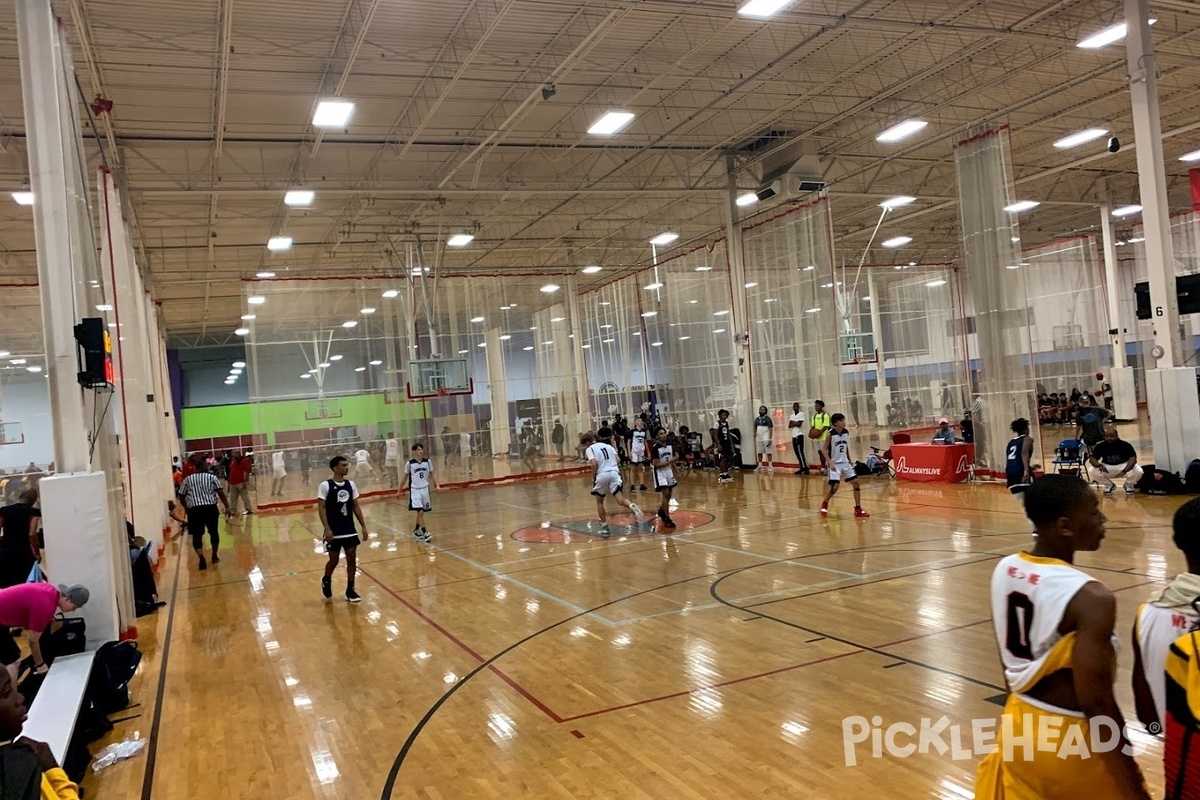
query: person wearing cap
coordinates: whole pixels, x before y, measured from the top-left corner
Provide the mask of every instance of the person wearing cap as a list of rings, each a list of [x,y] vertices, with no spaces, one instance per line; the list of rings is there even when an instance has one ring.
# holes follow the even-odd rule
[[[955,434],[953,430],[950,426],[947,418],[943,417],[939,421],[939,427],[935,432],[932,440],[934,444],[955,444]]]
[[[29,644],[36,672],[44,675],[48,670],[40,645],[40,638],[46,633],[57,612],[72,612],[88,603],[90,594],[87,588],[79,584],[55,586],[51,584],[37,582],[0,589],[0,662],[5,665],[14,684],[16,683],[21,652],[9,629],[14,628],[23,628],[27,631]]]

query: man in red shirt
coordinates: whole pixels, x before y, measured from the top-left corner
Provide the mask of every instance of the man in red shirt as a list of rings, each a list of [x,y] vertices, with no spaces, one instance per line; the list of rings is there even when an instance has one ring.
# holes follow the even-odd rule
[[[48,629],[56,613],[74,611],[86,604],[90,597],[89,589],[81,585],[59,586],[41,582],[23,584],[0,590],[0,662],[5,665],[15,686],[22,652],[8,629],[17,627],[27,630],[31,654],[38,674],[45,674],[48,670],[40,646],[40,638]]]
[[[249,495],[249,479],[252,469],[252,461],[241,453],[235,453],[230,463],[228,479],[229,487],[229,511],[230,517],[236,513],[240,496],[244,510],[244,515],[248,515],[253,513]]]

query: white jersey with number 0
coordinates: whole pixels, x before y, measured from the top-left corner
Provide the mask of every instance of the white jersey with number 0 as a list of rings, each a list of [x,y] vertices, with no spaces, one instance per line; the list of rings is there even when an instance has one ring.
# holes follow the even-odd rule
[[[602,442],[597,442],[588,447],[586,453],[588,459],[597,463],[596,474],[619,474],[619,461],[615,449],[609,444]]]
[[[993,622],[1006,679],[1012,692],[1019,693],[1032,689],[1041,679],[1058,670],[1070,667],[1074,644],[1074,632],[1065,637],[1058,630],[1070,602],[1083,587],[1095,579],[1064,561],[1020,553],[1006,556],[997,565],[991,578],[991,598]]]

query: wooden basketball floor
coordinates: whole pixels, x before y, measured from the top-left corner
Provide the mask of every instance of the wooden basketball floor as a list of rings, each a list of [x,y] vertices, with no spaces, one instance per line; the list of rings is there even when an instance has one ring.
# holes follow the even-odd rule
[[[159,580],[168,607],[140,623],[145,660],[134,687],[136,703],[110,738],[152,737],[148,750],[87,780],[97,797],[188,798],[765,798],[971,798],[975,760],[936,754],[872,758],[868,743],[857,747],[857,766],[846,766],[842,719],[853,715],[914,724],[944,715],[969,731],[972,718],[995,718],[1004,692],[989,617],[987,582],[997,558],[1029,545],[1028,527],[1016,501],[998,486],[898,484],[882,477],[864,481],[864,504],[872,519],[856,522],[849,493],[836,497],[828,520],[817,514],[824,480],[780,471],[772,476],[747,473],[719,488],[713,472],[684,473],[678,493],[680,529],[672,536],[642,532],[601,541],[585,529],[594,508],[583,476],[442,492],[428,521],[434,544],[416,544],[404,500],[376,501],[364,506],[374,537],[360,552],[362,604],[344,602],[345,569],[336,575],[332,603],[319,594],[323,555],[315,510],[257,515],[223,529],[223,560],[200,573],[189,550],[172,541]],[[1110,520],[1103,548],[1079,563],[1119,593],[1121,646],[1118,698],[1131,718],[1129,634],[1135,607],[1184,566],[1170,542],[1170,519],[1182,498],[1127,497],[1119,491],[1102,504]],[[1161,750],[1153,744],[1141,760],[1156,794],[1161,790]]]

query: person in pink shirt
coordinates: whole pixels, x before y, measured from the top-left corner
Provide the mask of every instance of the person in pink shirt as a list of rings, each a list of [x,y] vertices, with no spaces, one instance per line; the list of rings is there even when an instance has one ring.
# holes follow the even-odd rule
[[[56,613],[74,611],[86,604],[90,596],[89,590],[82,585],[60,586],[40,582],[23,584],[0,590],[0,662],[6,667],[15,686],[21,652],[9,629],[14,627],[23,628],[27,631],[31,653],[38,674],[45,674],[48,670],[40,646],[40,638],[48,629]]]

